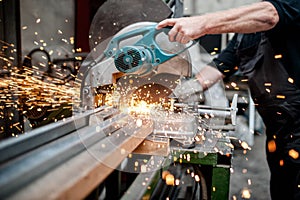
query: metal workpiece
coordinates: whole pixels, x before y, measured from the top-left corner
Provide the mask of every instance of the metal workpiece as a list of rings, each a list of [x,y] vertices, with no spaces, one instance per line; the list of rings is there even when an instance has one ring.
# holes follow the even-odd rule
[[[162,115],[153,114],[151,117],[154,123],[154,131],[153,133],[154,137],[163,137],[175,139],[179,140],[183,140],[187,142],[189,141],[193,141],[195,136],[198,131],[198,125],[197,121],[195,117],[191,115],[183,113],[169,113],[169,114],[161,116]]]
[[[107,106],[103,106],[92,111],[86,112],[79,115],[74,116],[67,119],[56,122],[33,130],[17,138],[6,140],[0,142],[0,152],[1,150],[0,163],[1,163],[14,158],[21,155],[25,152],[30,151],[34,149],[39,147],[64,136],[77,130],[87,126],[89,124],[89,120],[90,116],[95,114],[95,113],[103,111]]]
[[[75,158],[80,154],[87,151],[91,153],[90,149],[99,142],[103,145],[114,144],[109,148],[113,149],[124,142],[133,136],[132,140],[138,140],[141,142],[152,130],[150,124],[148,134],[144,135],[138,130],[144,128],[137,127],[134,120],[130,120],[126,114],[121,114],[115,113],[108,116],[106,112],[110,109],[112,114],[112,108],[103,107],[96,110],[92,113],[85,113],[70,119],[43,127],[39,129],[27,136],[18,138],[18,140],[8,140],[0,144],[0,148],[7,154],[2,154],[0,168],[0,184],[1,186],[0,197],[4,198],[15,195],[25,187],[33,185],[36,180],[39,181],[46,174],[51,173],[61,166]],[[110,155],[110,150],[102,152],[102,157],[94,157],[100,162],[106,157]],[[31,145],[36,141],[37,136],[43,139],[43,143]],[[58,130],[60,134],[54,141],[52,133]],[[89,121],[93,118],[97,118],[98,120],[91,125]],[[22,148],[28,143],[29,148]],[[56,186],[59,187],[65,183],[61,183]],[[55,178],[49,181],[56,182]],[[125,154],[131,153],[132,149]],[[122,159],[117,160],[120,163]],[[42,192],[40,195],[45,196]],[[124,151],[127,149],[124,146]]]

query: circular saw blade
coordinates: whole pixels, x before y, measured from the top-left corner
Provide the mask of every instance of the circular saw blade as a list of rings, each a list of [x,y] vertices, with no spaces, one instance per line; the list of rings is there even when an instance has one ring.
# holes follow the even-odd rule
[[[90,37],[90,48],[92,49],[99,44],[108,38],[113,36],[125,27],[129,25],[137,22],[146,21],[158,22],[170,16],[172,13],[171,9],[161,0],[149,0],[145,1],[135,0],[121,0],[123,1],[115,0],[107,0],[98,10],[95,15],[92,21],[89,33]]]

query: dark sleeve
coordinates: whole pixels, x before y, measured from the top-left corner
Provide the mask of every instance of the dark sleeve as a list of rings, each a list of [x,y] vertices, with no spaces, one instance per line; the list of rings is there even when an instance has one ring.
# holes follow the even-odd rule
[[[237,36],[237,34],[235,34],[231,41],[228,44],[225,49],[221,51],[221,53],[215,58],[213,60],[209,65],[214,66],[216,66],[219,71],[224,75],[227,77],[232,75],[233,74],[237,71],[238,59],[235,48]]]
[[[277,11],[279,16],[279,23],[277,24],[275,28],[280,28],[292,26],[298,26],[300,29],[300,1],[298,0],[265,0],[273,4]]]

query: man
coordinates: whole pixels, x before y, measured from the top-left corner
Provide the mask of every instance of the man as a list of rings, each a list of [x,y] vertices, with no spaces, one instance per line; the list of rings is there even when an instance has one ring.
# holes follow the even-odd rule
[[[271,174],[270,189],[272,199],[300,199],[300,88],[300,0],[267,0],[246,6],[218,12],[205,14],[200,16],[189,17],[173,19],[167,19],[159,23],[157,27],[159,29],[168,26],[174,27],[169,32],[169,37],[170,41],[177,41],[182,43],[186,43],[192,40],[208,34],[216,34],[233,32],[238,33],[235,37],[233,42],[221,54],[215,61],[218,68],[224,76],[229,75],[234,67],[234,63],[238,64],[239,69],[243,74],[247,76],[252,98],[257,106],[258,111],[262,117],[266,126],[267,140],[266,146],[267,158]],[[182,98],[187,97],[192,90],[187,89],[189,86],[198,87],[197,91],[204,90],[221,78],[221,73],[214,68],[207,66],[200,73],[196,75],[196,79],[187,81],[188,84],[183,84],[174,91],[175,95]],[[253,45],[245,45],[245,41],[249,41],[249,37],[256,37],[256,32],[261,32],[258,42]],[[232,59],[231,62],[226,63],[229,59],[223,59],[227,52]]]

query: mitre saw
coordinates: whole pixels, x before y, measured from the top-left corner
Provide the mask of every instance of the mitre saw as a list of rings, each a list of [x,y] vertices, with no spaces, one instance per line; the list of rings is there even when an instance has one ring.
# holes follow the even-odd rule
[[[83,76],[79,78],[81,85],[81,107],[88,108],[92,108],[96,105],[93,97],[95,94],[93,88],[101,87],[113,84],[122,83],[125,87],[124,77],[134,77],[134,80],[139,79],[135,84],[135,88],[139,87],[137,82],[142,85],[148,82],[162,81],[157,77],[167,73],[169,77],[166,79],[173,79],[172,83],[159,83],[172,90],[175,85],[173,81],[177,80],[181,77],[190,77],[192,74],[192,68],[189,54],[186,50],[196,43],[194,40],[187,44],[183,44],[175,42],[170,42],[168,38],[168,33],[170,27],[157,30],[156,27],[157,23],[151,22],[138,22],[124,28],[114,36],[102,42],[93,49],[86,60],[82,64],[79,74]]]
[[[114,36],[102,42],[94,48],[83,63],[78,74],[82,76],[80,80],[81,108],[82,111],[89,110],[99,106],[107,105],[107,100],[109,97],[113,100],[109,104],[123,111],[134,105],[134,99],[143,100],[148,103],[170,101],[169,97],[181,78],[190,78],[192,75],[192,69],[191,58],[188,49],[197,43],[197,41],[192,41],[187,44],[183,44],[169,41],[168,34],[170,27],[158,30],[156,28],[157,23],[151,22],[138,22],[124,28]],[[195,120],[195,115],[199,114],[217,116],[216,112],[207,112],[206,106],[203,114],[204,108],[198,106],[196,110],[186,109],[190,105],[175,104],[171,106],[179,108],[182,112],[169,114],[155,111],[151,117],[155,122],[155,137],[162,137],[173,138],[184,143],[188,142],[187,146],[192,143],[199,127],[198,120]],[[225,115],[227,117],[231,117],[233,126],[235,123],[235,115],[237,110],[235,105],[234,109],[228,108],[230,112],[228,116],[227,108],[223,109],[224,114],[219,115],[225,122]],[[164,120],[156,120],[160,118]],[[236,104],[236,99],[233,103]]]

